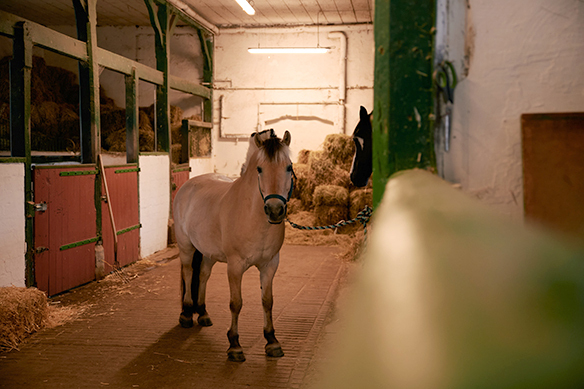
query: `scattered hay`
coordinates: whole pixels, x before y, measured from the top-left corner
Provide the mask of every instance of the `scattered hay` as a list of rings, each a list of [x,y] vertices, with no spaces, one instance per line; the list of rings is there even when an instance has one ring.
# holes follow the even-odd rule
[[[356,261],[360,258],[363,253],[365,248],[364,239],[364,231],[362,228],[350,235],[343,235],[347,238],[340,240],[339,244],[341,248],[341,253],[337,256],[343,260],[352,261]]]
[[[191,146],[191,155],[194,157],[209,157],[212,153],[212,149],[211,130],[206,128],[195,127],[191,132]]]
[[[0,290],[0,349],[6,351],[14,349],[18,349],[19,344],[28,336],[46,326],[48,321],[48,311],[47,296],[39,290],[35,288],[1,287]]]
[[[294,214],[299,212],[302,211],[302,207],[301,200],[296,198],[291,198],[287,204],[289,214]]]

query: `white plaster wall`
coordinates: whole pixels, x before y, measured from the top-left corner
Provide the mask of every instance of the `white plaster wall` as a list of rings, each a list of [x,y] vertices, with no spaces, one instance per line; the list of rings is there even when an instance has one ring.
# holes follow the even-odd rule
[[[450,26],[446,40],[454,43],[456,54],[451,53],[450,58],[458,68],[464,59],[469,63],[468,76],[456,87],[451,145],[451,151],[444,154],[443,174],[448,181],[461,183],[464,190],[476,195],[503,213],[521,221],[523,214],[523,194],[520,115],[524,113],[567,112],[584,112],[584,2],[580,0],[469,0],[465,15],[451,15]],[[460,58],[462,51],[468,58]],[[460,49],[461,41],[467,48]]]
[[[351,134],[358,121],[359,106],[363,105],[370,111],[373,105],[374,38],[372,25],[353,26],[274,28],[221,30],[215,41],[215,65],[214,117],[215,131],[213,152],[216,171],[231,176],[238,175],[245,158],[248,143],[246,139],[253,131],[274,128],[280,136],[288,129],[292,135],[291,147],[293,160],[301,149],[318,149],[327,134],[344,132]],[[303,46],[314,47],[318,45],[332,48],[328,54],[270,54],[251,54],[246,50],[250,47],[298,47]],[[341,39],[328,36],[331,31],[343,31],[347,37],[346,100],[340,102],[341,68]],[[220,138],[220,133],[225,137],[239,136],[240,140]],[[346,107],[346,118],[342,106]]]
[[[213,159],[204,157],[206,158],[191,158],[189,161],[189,165],[191,169],[189,176],[190,179],[196,176],[208,173],[214,172]]]
[[[13,164],[9,163],[0,163],[0,276],[0,287],[15,285],[13,286],[25,287],[25,264],[26,242],[25,237],[24,182],[24,164],[18,163]]]
[[[145,257],[167,247],[168,231],[168,223],[170,212],[170,163],[168,155],[140,155],[139,160],[140,171],[139,176],[140,221],[142,225],[140,233],[141,256]]]

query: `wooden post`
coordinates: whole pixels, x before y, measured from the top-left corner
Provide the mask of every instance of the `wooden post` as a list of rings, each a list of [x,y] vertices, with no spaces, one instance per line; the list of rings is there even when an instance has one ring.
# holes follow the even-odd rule
[[[138,163],[139,143],[139,110],[137,97],[138,95],[138,80],[136,76],[136,70],[134,66],[131,75],[125,76],[126,90],[126,153],[127,163]]]
[[[25,236],[27,247],[25,258],[25,282],[28,287],[35,285],[34,260],[34,237],[33,222],[35,213],[33,200],[31,160],[31,129],[30,125],[31,103],[31,90],[32,50],[33,46],[28,27],[27,22],[18,22],[14,27],[13,50],[13,58],[10,62],[10,122],[11,140],[10,144],[12,157],[25,157],[25,175],[24,179],[25,205]]]
[[[97,163],[97,156],[100,152],[101,148],[100,130],[99,87],[99,66],[95,57],[97,50],[96,19],[96,0],[73,0],[76,18],[78,39],[86,43],[88,58],[86,63],[79,62],[80,99],[81,149],[81,163]]]
[[[374,206],[380,203],[389,176],[400,170],[415,168],[435,167],[435,156],[433,148],[433,86],[432,75],[433,37],[435,18],[435,0],[414,0],[410,1],[388,0],[375,0],[375,67],[373,135],[373,202]]]
[[[210,90],[210,97],[204,100],[203,109],[202,121],[207,122],[212,122],[213,118],[212,117],[213,98],[212,94],[213,74],[213,42],[212,37],[206,34],[203,30],[199,29],[198,34],[202,53],[204,58],[203,77],[203,82]]]

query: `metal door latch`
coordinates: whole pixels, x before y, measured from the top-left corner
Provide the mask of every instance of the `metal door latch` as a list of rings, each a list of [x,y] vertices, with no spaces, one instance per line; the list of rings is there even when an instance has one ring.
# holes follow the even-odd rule
[[[45,251],[48,251],[49,249],[48,247],[40,246],[36,248],[35,251],[36,254],[39,254]]]
[[[42,203],[38,203],[34,204],[34,207],[35,211],[39,212],[43,212],[47,211],[48,207],[47,203],[45,202],[40,202]]]

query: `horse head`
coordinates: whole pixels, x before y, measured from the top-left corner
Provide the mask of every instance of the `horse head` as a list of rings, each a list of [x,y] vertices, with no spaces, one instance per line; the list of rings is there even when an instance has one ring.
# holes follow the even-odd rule
[[[371,175],[372,171],[372,127],[371,123],[372,117],[372,113],[368,114],[366,109],[362,106],[360,108],[360,120],[355,129],[353,135],[353,139],[355,143],[355,153],[350,174],[350,179],[354,186],[361,187],[366,186]]]
[[[289,148],[291,137],[290,133],[286,131],[282,139],[278,138],[272,130],[269,136],[257,135],[253,137],[253,143],[256,150],[254,154],[254,158],[250,159],[248,166],[250,168],[255,165],[258,177],[258,185],[259,191],[264,203],[264,211],[268,218],[269,223],[274,224],[280,224],[286,216],[287,204],[292,194],[294,181],[294,176]]]

